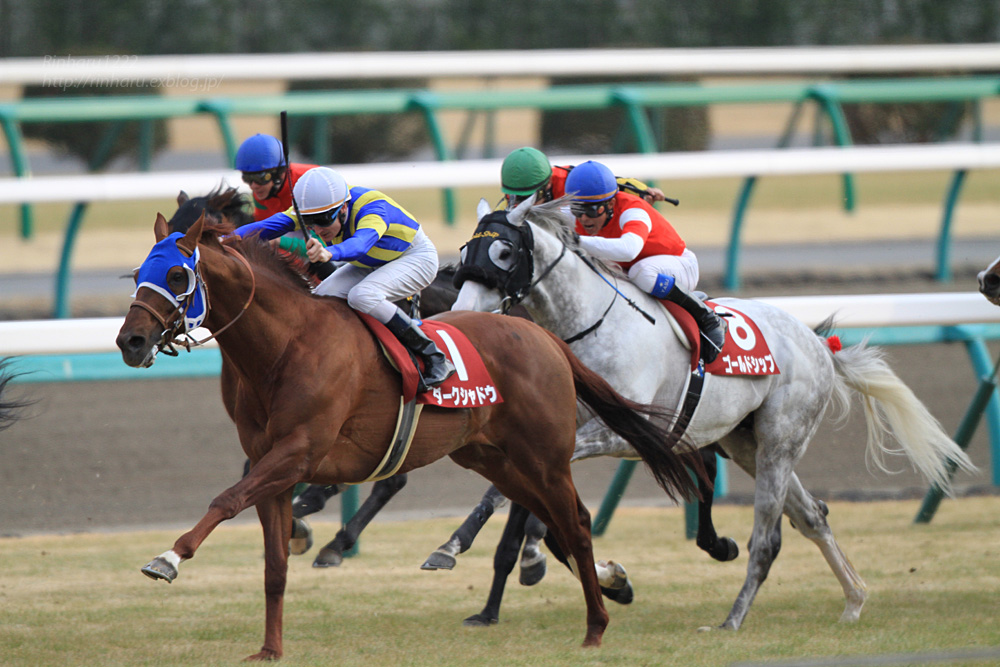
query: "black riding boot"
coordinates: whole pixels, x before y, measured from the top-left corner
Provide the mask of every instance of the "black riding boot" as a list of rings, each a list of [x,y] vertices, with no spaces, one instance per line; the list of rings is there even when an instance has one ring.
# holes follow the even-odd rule
[[[386,323],[386,327],[399,339],[408,350],[418,356],[424,363],[424,370],[421,376],[422,386],[419,391],[424,391],[429,388],[438,386],[450,377],[455,371],[455,367],[451,362],[437,346],[434,341],[427,337],[414,321],[402,311],[397,308],[396,314]]]
[[[674,284],[664,298],[678,305],[692,315],[701,332],[703,340],[701,347],[701,353],[706,365],[715,360],[721,350],[725,340],[725,321],[702,301]]]

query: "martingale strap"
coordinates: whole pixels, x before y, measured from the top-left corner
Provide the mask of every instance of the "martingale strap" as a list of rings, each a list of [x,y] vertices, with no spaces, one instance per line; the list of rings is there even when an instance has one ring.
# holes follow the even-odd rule
[[[417,403],[415,399],[406,403],[401,396],[399,413],[397,419],[396,429],[386,453],[382,460],[369,477],[359,483],[378,481],[392,476],[399,470],[409,450],[423,406]]]

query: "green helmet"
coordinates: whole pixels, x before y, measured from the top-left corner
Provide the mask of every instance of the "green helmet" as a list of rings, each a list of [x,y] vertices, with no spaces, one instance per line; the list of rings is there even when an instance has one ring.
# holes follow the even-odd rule
[[[552,169],[547,157],[540,151],[531,147],[522,147],[513,151],[504,159],[501,170],[501,184],[502,190],[505,194],[519,196],[529,196],[542,189],[550,179],[552,173]]]

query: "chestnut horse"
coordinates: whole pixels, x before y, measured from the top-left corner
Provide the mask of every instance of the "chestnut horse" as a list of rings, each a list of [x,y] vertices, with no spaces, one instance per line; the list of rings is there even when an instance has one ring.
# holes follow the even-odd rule
[[[251,660],[276,659],[282,655],[282,614],[292,522],[291,493],[296,482],[332,484],[361,482],[375,470],[393,433],[400,400],[400,378],[381,353],[375,338],[342,299],[313,296],[300,276],[257,239],[224,238],[226,227],[199,220],[185,233],[168,234],[167,222],[160,214],[154,226],[157,243],[137,273],[138,291],[117,338],[125,363],[139,368],[151,365],[158,351],[200,324],[207,328],[220,345],[225,373],[238,379],[232,410],[242,448],[253,465],[248,475],[214,499],[204,517],[169,549],[141,569],[153,579],[175,580],[180,562],[190,559],[216,526],[255,505],[264,534],[266,615],[264,644]],[[426,405],[401,472],[408,472],[446,456],[489,479],[505,495],[529,509],[547,524],[580,580],[587,608],[584,646],[599,646],[608,620],[593,559],[589,515],[573,485],[569,464],[574,450],[578,399],[639,451],[658,481],[672,497],[695,495],[697,486],[684,467],[686,448],[659,423],[657,410],[625,399],[579,361],[561,340],[529,321],[489,314],[450,312],[439,318],[463,332],[478,350],[504,402],[491,406],[466,409],[441,409]]]

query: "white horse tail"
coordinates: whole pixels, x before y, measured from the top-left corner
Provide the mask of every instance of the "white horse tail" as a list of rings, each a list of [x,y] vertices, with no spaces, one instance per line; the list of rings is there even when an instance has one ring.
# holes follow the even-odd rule
[[[836,374],[833,398],[842,406],[849,406],[849,388],[862,394],[867,426],[867,462],[885,472],[890,472],[885,463],[885,453],[903,453],[909,458],[914,468],[928,480],[946,492],[951,493],[951,478],[948,462],[952,462],[963,472],[974,472],[976,468],[967,455],[943,430],[939,422],[887,364],[880,349],[870,347],[865,342],[831,353]],[[886,444],[884,436],[888,433],[893,435],[901,447],[895,449]]]

